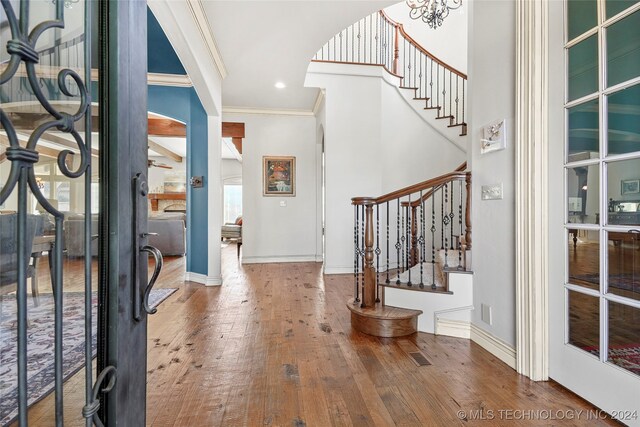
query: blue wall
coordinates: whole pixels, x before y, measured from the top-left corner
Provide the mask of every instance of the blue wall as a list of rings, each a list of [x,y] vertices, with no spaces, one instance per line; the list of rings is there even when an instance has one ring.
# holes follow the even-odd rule
[[[187,271],[207,275],[208,271],[207,253],[208,229],[208,199],[207,195],[208,179],[207,169],[208,155],[207,115],[194,89],[190,88],[159,86],[148,86],[148,111],[176,119],[186,123],[187,127],[187,179],[192,176],[204,176],[204,186],[200,188],[187,187]]]
[[[148,71],[153,73],[176,74],[185,75],[187,74],[177,55],[156,19],[148,7],[147,12],[147,18],[148,58]]]

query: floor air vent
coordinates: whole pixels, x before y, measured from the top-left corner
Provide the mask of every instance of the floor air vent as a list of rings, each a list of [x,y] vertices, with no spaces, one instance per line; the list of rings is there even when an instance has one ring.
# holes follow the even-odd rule
[[[431,364],[425,356],[420,352],[409,352],[408,354],[417,365],[418,366],[426,366],[431,365]]]

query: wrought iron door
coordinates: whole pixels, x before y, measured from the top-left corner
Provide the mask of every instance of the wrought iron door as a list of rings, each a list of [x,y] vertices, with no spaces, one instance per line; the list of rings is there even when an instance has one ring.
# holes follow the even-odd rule
[[[15,317],[2,340],[4,344],[15,338],[15,355],[0,361],[0,384],[16,383],[10,394],[0,394],[0,425],[17,420],[20,426],[28,425],[28,406],[47,393],[47,378],[53,386],[56,425],[60,426],[84,417],[86,425],[144,425],[146,389],[146,316],[150,311],[145,300],[153,283],[147,286],[147,252],[156,258],[154,281],[163,261],[158,251],[146,245],[146,171],[147,167],[146,56],[146,1],[136,0],[123,1],[89,0],[1,0],[0,35],[2,50],[0,57],[0,253],[0,318]],[[84,369],[84,395],[64,395],[63,382],[79,369]],[[51,354],[40,351],[49,335],[53,336]],[[94,356],[98,356],[95,372],[92,368]]]

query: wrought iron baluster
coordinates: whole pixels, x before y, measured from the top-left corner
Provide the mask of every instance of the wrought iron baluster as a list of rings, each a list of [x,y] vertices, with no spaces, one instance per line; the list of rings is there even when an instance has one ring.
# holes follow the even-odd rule
[[[397,259],[396,257],[397,263],[397,273],[400,273],[401,268],[400,267],[401,261],[400,252],[401,248],[400,237],[400,200],[398,197],[397,202],[397,221],[396,225],[397,225],[396,243]],[[399,286],[400,282],[399,274],[396,282]]]
[[[430,94],[429,98],[430,98],[429,102],[431,109],[433,106],[433,61],[431,58],[430,65],[430,84],[429,82],[430,90]]]
[[[379,282],[380,260],[380,253],[381,253],[379,237],[380,232],[379,227],[380,227],[379,210],[379,206],[377,203],[376,208],[376,246],[375,250],[376,258],[376,302],[380,302],[379,295]]]
[[[425,250],[425,217],[424,213],[425,203],[423,193],[421,190],[420,195],[420,236],[419,240],[420,248],[420,260],[419,258],[420,266],[420,288],[424,288],[424,274],[423,276],[424,264],[426,255]]]
[[[436,251],[435,240],[436,225],[435,202],[435,194],[436,188],[434,188],[431,196],[432,204],[431,230],[432,254],[431,260],[432,280],[432,288],[435,289],[435,255]]]
[[[459,227],[458,250],[458,269],[460,270],[463,268],[462,263],[462,244],[461,240],[463,236],[462,231],[462,218],[463,214],[462,201],[463,200],[462,181],[459,180],[459,192],[460,196],[458,208],[458,219]]]
[[[401,271],[404,272],[406,264],[405,263],[406,230],[405,225],[405,210],[403,206],[400,207],[401,211],[401,237],[400,239],[402,244],[401,253],[400,263],[401,265]]]
[[[442,210],[442,233],[444,240],[443,246],[444,250],[444,268],[448,268],[448,251],[449,247],[448,240],[449,236],[446,229],[449,223],[448,205],[448,185],[446,182],[443,187],[444,189],[444,198]]]
[[[456,76],[456,95],[455,102],[456,106],[455,111],[456,109],[455,120],[455,124],[459,124],[460,122],[459,117],[460,119],[459,110],[459,86],[460,76]]]
[[[389,284],[390,282],[389,274],[390,264],[389,258],[390,250],[389,244],[390,240],[390,230],[389,219],[390,215],[389,208],[389,200],[386,203],[386,282],[384,283]]]
[[[412,287],[411,276],[412,261],[410,262],[412,247],[412,240],[410,228],[413,223],[413,217],[411,207],[411,194],[408,197],[408,202],[406,207],[406,211],[407,221],[405,233],[406,233],[407,250],[406,257],[406,264],[408,272],[408,280],[407,285]]]
[[[358,21],[358,30],[357,39],[358,57],[358,62],[361,62],[361,50],[360,46],[361,36],[361,21]],[[366,32],[366,28],[365,26],[365,30]]]

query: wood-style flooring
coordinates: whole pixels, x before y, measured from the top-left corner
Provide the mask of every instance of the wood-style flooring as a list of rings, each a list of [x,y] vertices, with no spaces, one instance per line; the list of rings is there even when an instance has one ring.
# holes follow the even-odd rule
[[[596,410],[591,405],[552,382],[533,382],[517,374],[505,364],[469,340],[420,333],[402,339],[380,339],[352,331],[345,302],[351,293],[351,276],[323,276],[318,263],[240,265],[233,244],[223,250],[224,285],[216,288],[183,282],[184,258],[168,259],[158,286],[179,288],[149,320],[147,425],[154,426],[412,426],[616,425],[610,420],[523,421],[513,418],[517,411],[563,411]],[[79,415],[83,399],[83,375],[82,371],[65,383],[66,426],[82,425]],[[30,412],[30,425],[52,426],[53,400],[50,396],[35,405]],[[420,351],[431,365],[418,366],[407,353]],[[475,419],[484,409],[484,420]],[[494,419],[487,419],[490,410]]]

